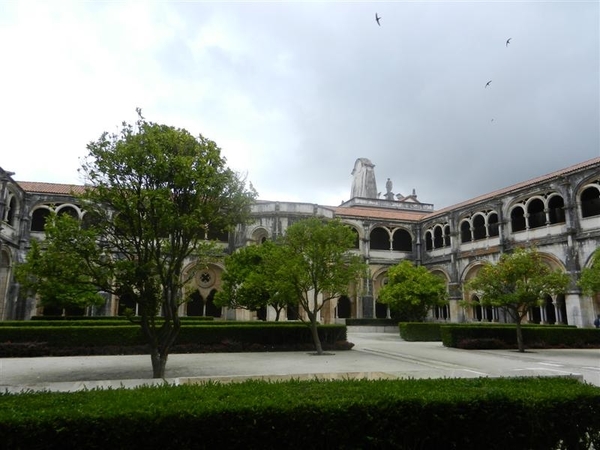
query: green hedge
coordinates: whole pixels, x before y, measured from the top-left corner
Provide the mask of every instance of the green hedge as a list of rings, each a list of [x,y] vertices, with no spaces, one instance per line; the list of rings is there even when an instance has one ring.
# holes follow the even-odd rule
[[[97,346],[137,346],[146,344],[141,331],[141,327],[137,325],[119,325],[115,326],[44,326],[0,327],[0,343],[44,343],[50,347],[55,348]],[[227,341],[266,345],[291,345],[303,343],[312,343],[312,338],[308,327],[303,323],[285,324],[270,323],[265,326],[250,325],[245,323],[228,322],[228,326],[198,325],[188,325],[182,326],[176,344],[182,345],[197,344],[212,344]],[[318,330],[323,343],[334,343],[338,341],[346,341],[347,337],[345,325],[319,325]]]
[[[371,318],[367,318],[357,319],[349,318],[345,320],[346,326],[394,326],[394,327],[398,325],[398,321],[394,319]]]
[[[441,337],[444,346],[460,348],[517,348],[516,328],[515,324],[499,324],[483,325],[476,324],[462,325],[453,324],[441,326]],[[600,346],[600,329],[590,328],[578,328],[570,326],[544,325],[522,325],[524,345],[529,348],[568,347],[577,348],[596,347]]]
[[[47,319],[43,317],[26,321],[20,320],[0,321],[0,327],[24,327],[47,326],[126,326],[134,324],[130,320],[124,317],[77,317],[67,318],[58,316],[55,318]],[[214,323],[214,317],[182,317],[181,320],[182,325],[186,325],[201,324],[205,325]],[[134,320],[139,320],[139,318],[134,318]]]
[[[147,387],[135,389],[98,390],[69,393],[48,393],[0,394],[0,434],[3,448],[15,450],[68,449],[189,449],[193,448],[294,449],[324,448],[347,449],[459,449],[463,450],[550,449],[577,449],[600,448],[600,389],[568,378],[516,378],[483,379],[393,380],[294,381],[275,383],[252,381],[242,383]]]
[[[440,329],[441,323],[429,322],[402,322],[398,324],[399,327],[400,337],[406,341],[442,341]]]

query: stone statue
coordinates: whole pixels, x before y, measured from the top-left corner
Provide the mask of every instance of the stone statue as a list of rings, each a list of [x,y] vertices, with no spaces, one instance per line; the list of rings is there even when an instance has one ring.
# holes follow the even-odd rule
[[[351,193],[351,198],[356,198],[356,197],[377,199],[377,189],[374,170],[374,166],[368,158],[358,158],[355,163],[354,168],[352,172],[353,178]]]

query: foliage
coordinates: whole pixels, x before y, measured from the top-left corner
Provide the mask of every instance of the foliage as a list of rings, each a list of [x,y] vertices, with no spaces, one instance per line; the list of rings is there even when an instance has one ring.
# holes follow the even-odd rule
[[[592,295],[596,293],[600,292],[600,248],[594,252],[592,264],[590,267],[583,268],[580,278],[578,283],[582,290],[586,295]]]
[[[401,338],[406,341],[442,341],[440,328],[443,324],[436,322],[400,322],[398,325]]]
[[[349,253],[355,238],[353,231],[338,220],[324,221],[317,218],[311,218],[296,222],[289,226],[282,240],[280,249],[277,253],[278,268],[275,276],[291,285],[296,299],[302,310],[306,313],[317,353],[323,353],[317,330],[317,322],[319,311],[331,300],[347,293],[351,285],[358,285],[360,278],[365,276],[367,267],[360,256]]]
[[[216,144],[202,136],[195,137],[185,130],[146,121],[138,110],[139,117],[134,125],[124,123],[119,134],[103,133],[97,141],[87,144],[88,153],[80,169],[88,187],[80,199],[86,211],[87,229],[99,235],[97,252],[80,252],[77,244],[74,249],[85,260],[80,269],[104,290],[136,302],[143,335],[149,345],[154,377],[163,377],[170,348],[178,335],[181,323],[178,314],[182,289],[195,274],[195,270],[186,270],[187,278],[182,277],[184,267],[195,260],[195,269],[203,267],[208,257],[214,257],[214,247],[206,241],[206,231],[226,231],[246,220],[255,194],[252,188],[246,190],[245,181],[227,167]],[[98,266],[102,275],[109,273],[110,277],[98,277]]]
[[[524,352],[524,346],[521,328],[521,322],[531,308],[541,305],[547,295],[555,295],[565,291],[570,281],[568,275],[558,270],[553,270],[543,261],[542,257],[536,249],[524,249],[518,248],[512,253],[506,253],[502,254],[498,263],[485,265],[472,280],[467,283],[467,289],[478,293],[481,305],[503,308],[509,314],[516,324],[518,348],[520,352]]]
[[[387,273],[388,283],[380,291],[379,302],[389,305],[390,309],[401,321],[412,322],[423,321],[432,307],[441,306],[447,303],[447,290],[444,280],[428,271],[424,266],[416,266],[408,260],[404,260],[389,269]]]
[[[16,267],[16,278],[25,290],[32,292],[37,295],[41,306],[60,309],[79,308],[90,306],[100,306],[104,304],[104,299],[99,293],[98,285],[88,271],[82,271],[81,268],[93,254],[95,258],[99,255],[96,243],[97,236],[94,231],[82,229],[80,222],[67,214],[57,215],[53,213],[47,219],[45,229],[45,238],[42,242],[31,239],[31,247],[27,254],[25,262]],[[107,273],[102,273],[99,267],[95,267],[96,275],[101,278],[106,277]],[[82,258],[81,254],[88,255]]]
[[[343,449],[373,448],[416,449],[582,449],[597,448],[600,443],[600,388],[569,377],[513,378],[442,379],[302,381],[294,380],[283,382],[247,381],[242,383],[214,383],[149,386],[132,389],[95,390],[68,393],[52,392],[0,395],[0,420],[4,447],[16,450],[80,448],[86,449],[123,448],[280,448],[299,449],[333,447]]]
[[[272,306],[276,312],[276,320],[279,320],[281,311],[288,306],[297,305],[297,300],[294,294],[293,286],[288,278],[277,276],[281,264],[285,264],[284,255],[280,246],[271,241],[267,241],[262,244],[244,247],[227,257],[224,262],[225,268],[222,278],[222,290],[215,295],[215,306],[227,306],[231,308],[243,308],[251,310],[257,310],[263,307]]]

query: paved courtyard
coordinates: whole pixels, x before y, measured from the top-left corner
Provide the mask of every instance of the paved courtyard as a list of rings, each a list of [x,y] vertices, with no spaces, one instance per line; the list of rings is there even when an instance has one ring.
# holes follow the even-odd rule
[[[305,352],[178,354],[170,355],[166,370],[166,381],[175,384],[205,381],[209,379],[227,381],[251,378],[283,379],[290,378],[347,378],[358,377],[381,378],[505,377],[516,376],[576,376],[586,382],[600,386],[600,350],[568,349],[532,350],[523,354],[513,350],[461,350],[445,347],[439,342],[405,342],[395,333],[363,333],[349,332],[348,339],[356,345],[353,349],[320,356]],[[153,380],[149,355],[111,356],[12,358],[0,359],[0,390],[12,392],[42,389],[64,391],[98,387],[131,387],[143,384],[161,383],[165,380]]]

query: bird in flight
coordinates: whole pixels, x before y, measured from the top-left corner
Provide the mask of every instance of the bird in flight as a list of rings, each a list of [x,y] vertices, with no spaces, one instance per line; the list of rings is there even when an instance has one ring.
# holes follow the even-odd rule
[[[508,38],[506,42],[506,46],[507,48],[512,38]]]
[[[380,26],[380,22],[381,18],[376,12],[375,17],[376,21],[379,26]]]
[[[485,88],[486,88],[491,84],[492,80],[490,80],[486,83]]]

